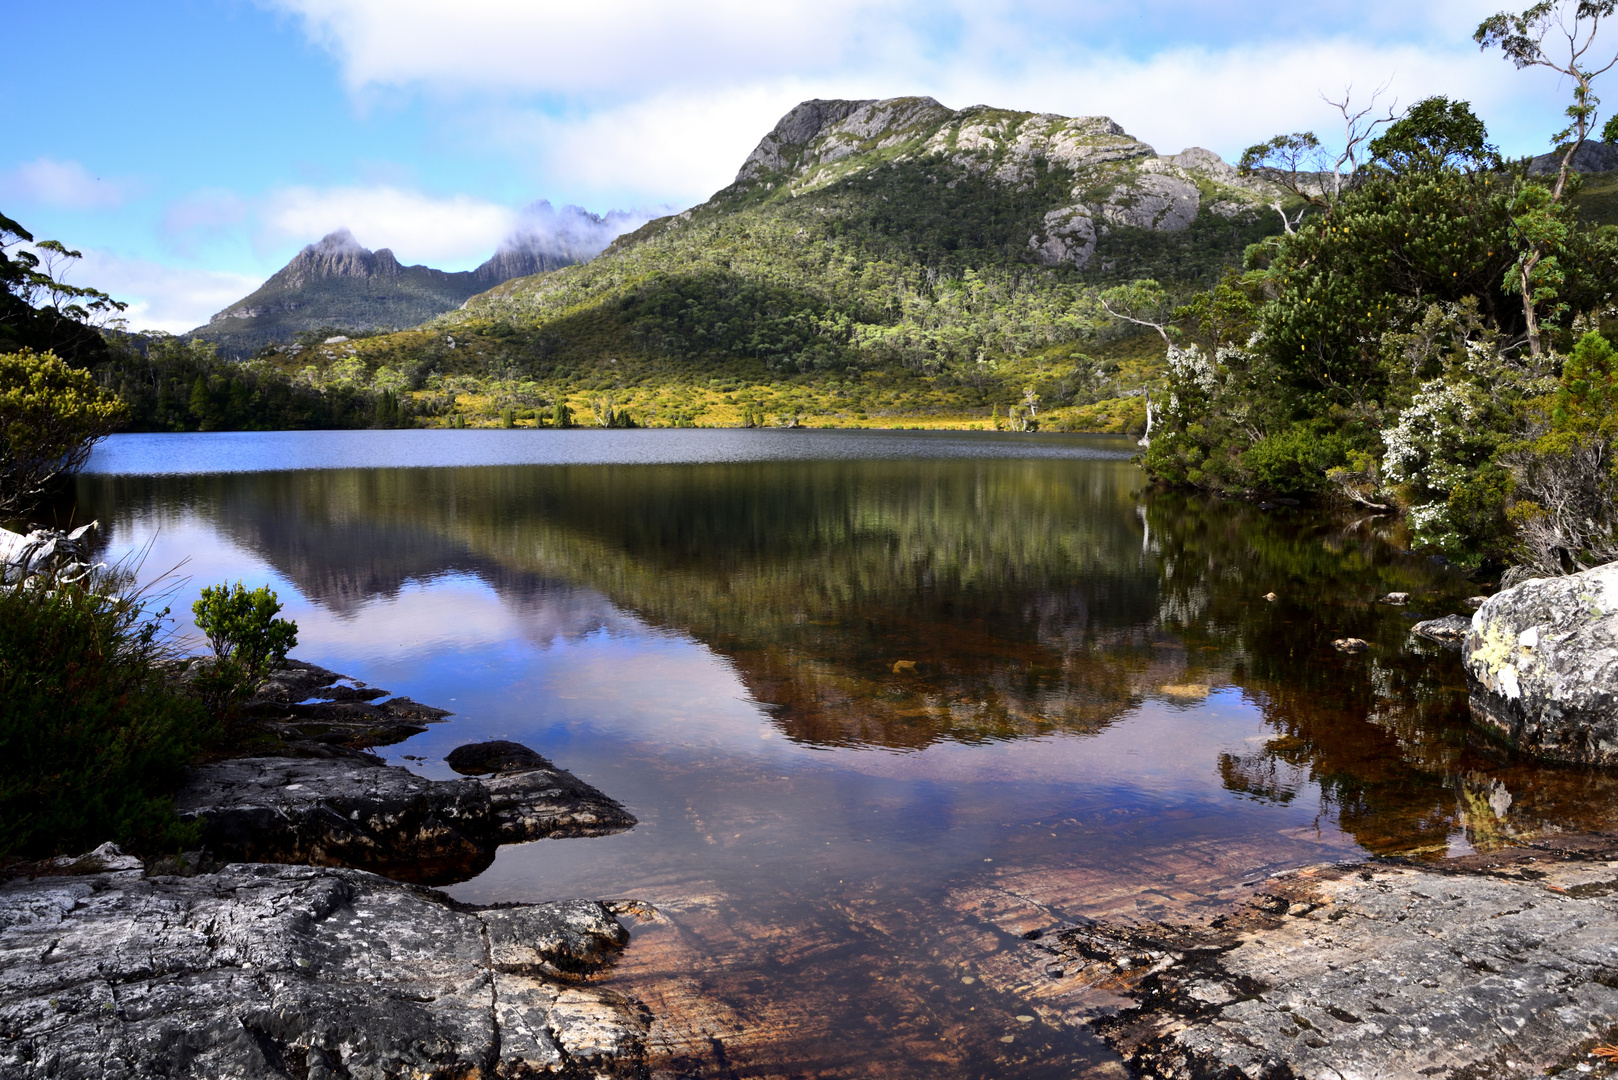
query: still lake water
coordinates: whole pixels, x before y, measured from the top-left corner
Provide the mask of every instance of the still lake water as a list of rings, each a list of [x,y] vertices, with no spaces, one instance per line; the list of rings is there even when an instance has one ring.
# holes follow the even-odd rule
[[[770,431],[478,431],[120,436],[101,444],[77,486],[77,519],[99,518],[110,559],[144,551],[143,577],[180,567],[174,610],[185,613],[201,585],[225,579],[272,585],[299,626],[298,657],[455,712],[453,719],[382,753],[427,776],[452,777],[441,758],[458,744],[496,737],[524,742],[628,805],[642,824],[621,836],[507,846],[486,873],[446,891],[476,904],[580,896],[637,898],[655,904],[613,976],[667,1019],[658,1029],[666,1076],[1116,1076],[1105,1047],[1019,999],[1008,962],[1023,934],[1079,916],[1170,918],[1217,909],[1240,884],[1289,866],[1375,854],[1439,855],[1500,846],[1515,836],[1611,825],[1615,782],[1591,772],[1536,766],[1471,731],[1458,655],[1409,638],[1411,621],[1461,610],[1475,587],[1444,567],[1400,552],[1388,518],[1357,521],[1146,490],[1127,440],[1092,436]],[[1366,654],[1337,654],[1330,641],[1350,634],[1373,642]],[[1394,589],[1413,594],[1408,609],[1375,603]]]

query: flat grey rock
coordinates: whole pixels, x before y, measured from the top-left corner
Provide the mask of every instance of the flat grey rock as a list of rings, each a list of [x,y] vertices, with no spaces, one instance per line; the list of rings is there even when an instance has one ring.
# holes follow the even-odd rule
[[[275,862],[363,868],[419,883],[440,884],[473,876],[491,862],[497,845],[549,838],[605,835],[631,828],[637,821],[621,804],[555,766],[504,773],[484,779],[429,780],[402,768],[341,759],[244,758],[200,766],[176,797],[176,810],[182,819],[205,819],[204,844],[213,857],[227,861]]]
[[[1446,646],[1458,649],[1471,629],[1471,619],[1466,616],[1453,614],[1434,619],[1417,622],[1411,628],[1411,633]]]
[[[1475,612],[1463,648],[1472,719],[1524,752],[1551,760],[1602,766],[1618,764],[1618,562],[1566,577],[1530,579],[1494,595]]]
[[[1034,990],[1069,1020],[1087,1019],[1140,1076],[1275,1080],[1530,1077],[1584,1060],[1581,1053],[1618,1023],[1618,990],[1610,974],[1618,967],[1618,863],[1599,859],[1563,862],[1540,854],[1499,870],[1462,872],[1387,864],[1318,868],[1278,878],[1243,908],[1206,926],[1128,926],[1088,923],[1044,935],[1024,948],[1033,954],[1026,967],[1056,973],[1061,996],[1048,987]]]
[[[629,936],[602,904],[576,901],[485,911],[468,910],[431,891],[353,870],[234,864],[216,873],[187,877],[145,877],[127,872],[14,880],[0,884],[0,1075],[12,1080],[212,1080],[226,1078],[390,1080],[401,1077],[644,1077],[644,1041],[651,1017],[640,1003],[587,981]]]
[[[387,691],[307,662],[289,659],[268,677],[244,710],[270,741],[266,748],[282,756],[376,760],[369,748],[394,744],[426,730],[425,725],[441,721],[453,714],[403,697],[390,696]]]

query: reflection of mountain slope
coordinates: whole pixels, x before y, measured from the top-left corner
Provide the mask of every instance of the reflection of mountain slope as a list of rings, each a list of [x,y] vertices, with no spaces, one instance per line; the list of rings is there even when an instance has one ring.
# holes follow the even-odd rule
[[[305,598],[341,616],[352,615],[374,600],[395,598],[405,586],[449,575],[465,575],[483,581],[520,617],[530,639],[543,645],[559,639],[572,640],[600,630],[626,628],[636,624],[599,593],[479,556],[450,536],[422,525],[325,515],[323,502],[309,503],[281,485],[256,486],[240,477],[191,479],[180,493],[173,481],[126,477],[88,479],[81,500],[95,488],[94,502],[151,512],[186,510],[205,514],[222,533],[274,566]]]
[[[509,468],[263,474],[197,481],[190,506],[254,549],[315,600],[341,610],[396,592],[404,581],[455,571],[472,573],[538,613],[575,600],[554,592],[558,580],[603,595],[643,620],[691,635],[734,660],[748,685],[789,735],[806,741],[916,747],[938,740],[1009,737],[1055,730],[1096,731],[1133,707],[1157,683],[1177,681],[1179,651],[1153,648],[1147,629],[1158,608],[1156,573],[1141,560],[1130,467],[1117,463],[962,461],[647,467]]]

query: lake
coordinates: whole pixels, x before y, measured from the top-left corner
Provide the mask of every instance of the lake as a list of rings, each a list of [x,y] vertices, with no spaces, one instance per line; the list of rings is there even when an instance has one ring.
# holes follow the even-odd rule
[[[456,714],[383,753],[391,763],[447,779],[443,755],[458,744],[496,737],[523,742],[628,805],[642,824],[621,836],[506,846],[486,873],[446,891],[473,904],[583,896],[650,902],[612,978],[655,1010],[664,1076],[1100,1077],[1122,1075],[1110,1051],[1075,1028],[1045,1022],[1018,993],[1015,946],[1024,936],[1078,917],[1175,918],[1218,910],[1240,885],[1287,867],[1387,853],[1424,858],[1499,847],[1516,837],[1609,824],[1613,779],[1518,758],[1470,728],[1459,655],[1409,636],[1413,620],[1461,611],[1475,586],[1449,567],[1404,553],[1394,519],[1345,517],[1147,489],[1127,440],[1100,436],[810,431],[383,431],[119,436],[100,444],[76,487],[76,517],[102,521],[106,559],[139,559],[142,579],[166,581],[182,614],[202,585],[228,579],[273,586],[300,627],[296,656]],[[1332,649],[1346,635],[1372,643],[1359,655]],[[1391,590],[1413,595],[1407,608],[1377,602]]]

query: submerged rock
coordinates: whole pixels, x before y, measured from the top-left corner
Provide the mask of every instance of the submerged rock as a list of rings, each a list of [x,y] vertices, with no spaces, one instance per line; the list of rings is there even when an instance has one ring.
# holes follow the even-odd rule
[[[377,761],[368,751],[372,747],[397,743],[452,715],[447,711],[422,704],[309,663],[290,659],[274,671],[244,709],[267,741],[260,751],[286,756]]]
[[[1524,751],[1547,759],[1594,765],[1618,765],[1618,562],[1575,575],[1527,580],[1488,599],[1474,614],[1463,648],[1473,720]]]
[[[573,901],[481,911],[465,909],[437,893],[354,870],[233,864],[216,873],[185,877],[142,877],[138,871],[14,880],[0,884],[0,1075],[10,1078],[170,1080],[228,1077],[644,1077],[644,1045],[651,1018],[641,1003],[586,981],[629,937],[602,903]]]
[[[452,750],[445,757],[446,763],[455,771],[464,775],[482,775],[538,768],[555,768],[547,759],[522,744],[504,740],[491,740],[485,742],[463,745]]]
[[[1414,865],[1368,864],[1307,869],[1274,879],[1232,913],[1199,926],[1089,922],[1044,933],[1024,946],[1023,971],[1043,973],[1022,989],[1049,1018],[1090,1023],[1140,1076],[1314,1078],[1529,1077],[1571,1063],[1618,1022],[1618,991],[1610,975],[1618,961],[1618,850],[1567,859],[1522,851],[1433,868]]]
[[[1459,648],[1471,628],[1471,620],[1465,616],[1452,614],[1435,619],[1421,621],[1414,624],[1411,629],[1412,633],[1448,647]]]
[[[1339,651],[1352,653],[1364,651],[1369,648],[1369,643],[1362,639],[1353,637],[1337,639],[1332,642],[1334,648]]]
[[[487,779],[429,780],[405,769],[361,761],[279,758],[243,758],[199,767],[176,798],[180,818],[205,820],[204,843],[214,857],[230,861],[277,862],[364,868],[409,881],[438,884],[470,877],[492,862],[497,845],[547,838],[605,835],[631,828],[637,821],[621,804],[555,766],[502,773]]]

